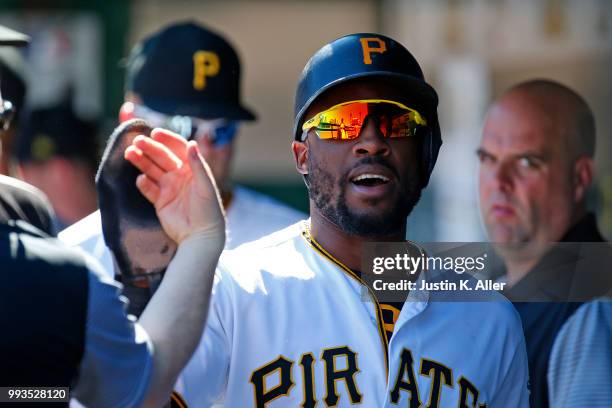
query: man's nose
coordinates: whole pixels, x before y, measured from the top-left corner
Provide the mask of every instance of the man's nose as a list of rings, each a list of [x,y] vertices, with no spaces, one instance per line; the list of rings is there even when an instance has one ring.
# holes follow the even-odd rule
[[[495,184],[496,189],[502,192],[507,193],[513,190],[514,184],[513,168],[510,164],[502,161],[497,164],[493,170],[492,180]]]
[[[362,127],[361,132],[353,148],[354,155],[361,156],[368,155],[373,156],[378,155],[385,156],[390,153],[390,148],[387,137],[385,138],[379,127],[377,120],[367,119],[364,127]]]

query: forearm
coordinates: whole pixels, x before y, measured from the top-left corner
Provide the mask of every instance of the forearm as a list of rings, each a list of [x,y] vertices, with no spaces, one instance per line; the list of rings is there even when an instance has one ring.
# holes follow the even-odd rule
[[[145,401],[145,406],[160,406],[167,401],[177,377],[192,355],[201,337],[206,319],[215,269],[224,243],[218,234],[200,233],[186,239],[180,244],[172,261],[168,267],[164,278],[157,291],[150,301],[139,320],[140,325],[146,330],[154,346],[153,371],[148,392]]]

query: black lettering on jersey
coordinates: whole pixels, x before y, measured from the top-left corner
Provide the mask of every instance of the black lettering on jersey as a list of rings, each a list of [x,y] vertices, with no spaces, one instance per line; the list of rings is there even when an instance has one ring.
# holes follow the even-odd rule
[[[265,408],[266,404],[284,395],[289,395],[290,390],[294,385],[292,378],[292,369],[293,361],[287,359],[281,355],[275,360],[254,371],[249,381],[254,385],[254,398],[257,408]],[[274,387],[268,390],[266,387],[266,378],[278,371],[280,382]]]
[[[392,403],[397,404],[400,398],[400,392],[405,391],[409,393],[410,408],[417,408],[421,406],[416,378],[413,368],[413,359],[411,351],[405,348],[402,351],[400,364],[394,386],[390,394]]]
[[[476,408],[478,400],[479,394],[478,389],[468,380],[463,376],[457,381],[460,387],[459,408]],[[472,400],[468,403],[468,399]],[[483,405],[479,406],[483,408]],[[484,406],[486,407],[486,403]]]
[[[425,359],[421,359],[421,363],[420,374],[431,378],[432,383],[431,383],[429,400],[426,408],[437,408],[440,406],[441,388],[442,383],[453,389],[452,370],[442,364],[432,360]]]
[[[340,397],[336,388],[336,382],[341,380],[345,382],[349,395],[352,404],[357,404],[361,403],[362,395],[359,391],[355,380],[355,376],[359,371],[357,364],[356,353],[351,350],[348,346],[343,346],[324,350],[321,357],[325,364],[326,391],[326,395],[324,399],[326,405],[332,407],[337,405]],[[346,369],[340,371],[336,367],[336,358],[346,358]]]
[[[315,359],[312,353],[306,353],[301,356],[300,363],[302,367],[303,381],[304,385],[303,388],[304,396],[303,401],[301,405],[302,408],[314,408],[317,403],[315,392],[314,373],[314,365]]]
[[[181,394],[176,391],[173,391],[170,397],[170,402],[169,404],[170,408],[187,408],[188,406]]]

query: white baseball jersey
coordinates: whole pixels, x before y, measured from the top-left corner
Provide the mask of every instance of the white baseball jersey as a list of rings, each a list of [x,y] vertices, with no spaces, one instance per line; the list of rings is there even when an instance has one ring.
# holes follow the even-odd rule
[[[305,223],[299,223],[277,233],[223,254],[218,267],[207,324],[200,345],[175,386],[191,408],[221,405],[229,407],[311,407],[360,405],[366,407],[528,407],[528,374],[526,350],[520,320],[512,305],[499,294],[492,293],[488,302],[438,301],[435,292],[411,292],[396,320],[391,338],[387,339],[379,305],[367,292],[358,277],[328,254],[311,239],[305,229]]]
[[[263,194],[238,186],[233,191],[233,197],[227,212],[226,226],[227,230],[226,249],[232,249],[244,243],[255,240],[306,218],[305,214],[289,207]],[[104,241],[101,222],[100,211],[98,210],[59,233],[58,238],[71,247],[80,247],[86,252],[90,254],[100,262],[108,273],[113,276],[114,267],[111,253]]]

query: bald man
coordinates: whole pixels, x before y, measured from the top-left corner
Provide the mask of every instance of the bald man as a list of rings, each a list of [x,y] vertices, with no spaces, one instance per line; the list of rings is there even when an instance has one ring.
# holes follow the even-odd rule
[[[592,111],[581,96],[559,83],[545,80],[534,80],[517,85],[506,92],[492,105],[486,116],[481,144],[477,152],[480,161],[479,182],[480,208],[487,232],[501,260],[497,273],[498,279],[507,283],[505,295],[513,301],[522,319],[529,356],[532,407],[549,407],[547,378],[551,352],[559,332],[584,302],[607,293],[612,284],[609,269],[612,259],[609,246],[599,232],[594,215],[586,210],[587,193],[594,177],[595,123]]]

